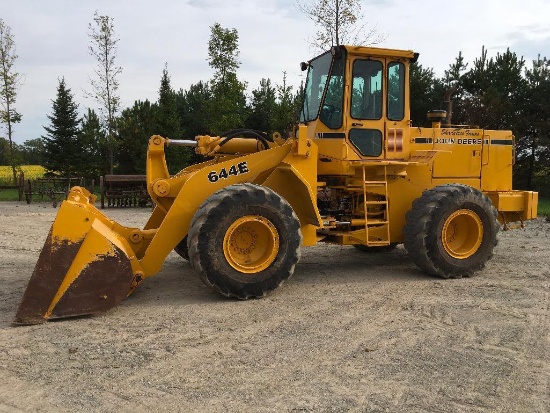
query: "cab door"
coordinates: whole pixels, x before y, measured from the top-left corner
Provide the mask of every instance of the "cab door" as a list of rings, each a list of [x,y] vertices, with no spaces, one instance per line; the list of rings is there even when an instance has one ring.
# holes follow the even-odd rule
[[[410,130],[410,108],[407,102],[409,102],[409,84],[407,71],[409,66],[402,61],[386,61],[387,67],[387,90],[385,140],[385,158],[390,159],[404,159],[404,154],[409,154]]]
[[[408,107],[405,103],[408,95],[406,65],[402,62],[382,58],[378,59],[357,57],[352,62],[351,72],[350,121],[347,132],[348,138],[354,149],[361,157],[371,158],[384,158],[403,159],[404,147],[408,144],[409,123],[410,124]]]
[[[353,149],[362,157],[384,157],[384,141],[383,137],[385,122],[384,117],[385,113],[384,78],[384,59],[363,58],[359,57],[351,60],[351,92],[349,109],[350,113],[350,121],[347,126],[347,135]]]

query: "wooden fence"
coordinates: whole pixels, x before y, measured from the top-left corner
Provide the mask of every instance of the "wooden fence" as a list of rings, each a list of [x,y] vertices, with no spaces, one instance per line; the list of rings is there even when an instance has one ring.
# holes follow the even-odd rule
[[[85,180],[81,177],[50,177],[46,178],[38,178],[34,180],[26,180],[24,187],[24,193],[27,204],[29,204],[38,197],[40,201],[48,200],[52,202],[53,206],[57,206],[57,203],[67,198],[67,196],[71,187],[76,186],[85,186]]]
[[[148,194],[145,175],[106,175],[100,178],[100,194],[101,208],[110,207],[139,207],[151,205],[151,200]]]

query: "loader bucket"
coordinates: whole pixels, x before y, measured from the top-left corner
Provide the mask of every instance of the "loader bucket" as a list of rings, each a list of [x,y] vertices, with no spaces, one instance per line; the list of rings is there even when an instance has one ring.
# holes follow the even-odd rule
[[[117,305],[135,288],[141,279],[139,271],[133,271],[132,264],[135,259],[133,252],[124,238],[113,230],[114,225],[109,225],[109,220],[90,203],[95,197],[82,188],[72,188],[69,200],[63,202],[49,233],[19,307],[14,324],[38,324],[52,319],[93,314],[105,311]]]

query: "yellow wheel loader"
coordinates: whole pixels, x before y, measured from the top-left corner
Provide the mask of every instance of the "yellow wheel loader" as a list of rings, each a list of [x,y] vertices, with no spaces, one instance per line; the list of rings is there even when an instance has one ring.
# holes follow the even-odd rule
[[[321,241],[353,246],[364,252],[387,251],[402,243],[413,261],[426,273],[445,278],[461,278],[481,269],[491,257],[500,225],[536,218],[538,193],[512,190],[512,166],[514,162],[514,137],[511,131],[484,130],[477,127],[452,125],[445,111],[430,111],[432,128],[411,126],[409,103],[409,65],[419,56],[411,51],[349,46],[339,46],[301,65],[307,72],[304,99],[298,127],[286,137],[249,130],[232,130],[220,136],[198,136],[193,140],[175,140],[153,135],[149,142],[147,158],[147,187],[155,207],[144,229],[124,227],[105,216],[94,206],[95,196],[80,187],[73,188],[58,212],[18,310],[15,324],[32,324],[58,318],[102,312],[117,305],[145,279],[159,272],[167,255],[174,249],[187,260],[205,283],[223,295],[240,299],[259,298],[275,289],[293,274],[301,249]],[[208,160],[169,176],[164,152],[174,145],[192,146]]]

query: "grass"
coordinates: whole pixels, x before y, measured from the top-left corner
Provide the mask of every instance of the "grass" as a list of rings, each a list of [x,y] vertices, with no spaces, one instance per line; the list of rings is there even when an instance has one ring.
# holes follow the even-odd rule
[[[550,198],[539,198],[538,207],[538,214],[539,216],[543,216],[550,217]]]
[[[0,201],[18,201],[19,196],[17,189],[0,189]],[[99,197],[99,186],[94,186],[94,194]],[[40,202],[39,196],[34,196],[32,202]],[[44,202],[51,202],[45,196]],[[26,202],[24,194],[21,202]]]
[[[0,192],[0,201],[17,201],[18,199],[18,190],[14,189],[1,189]]]

